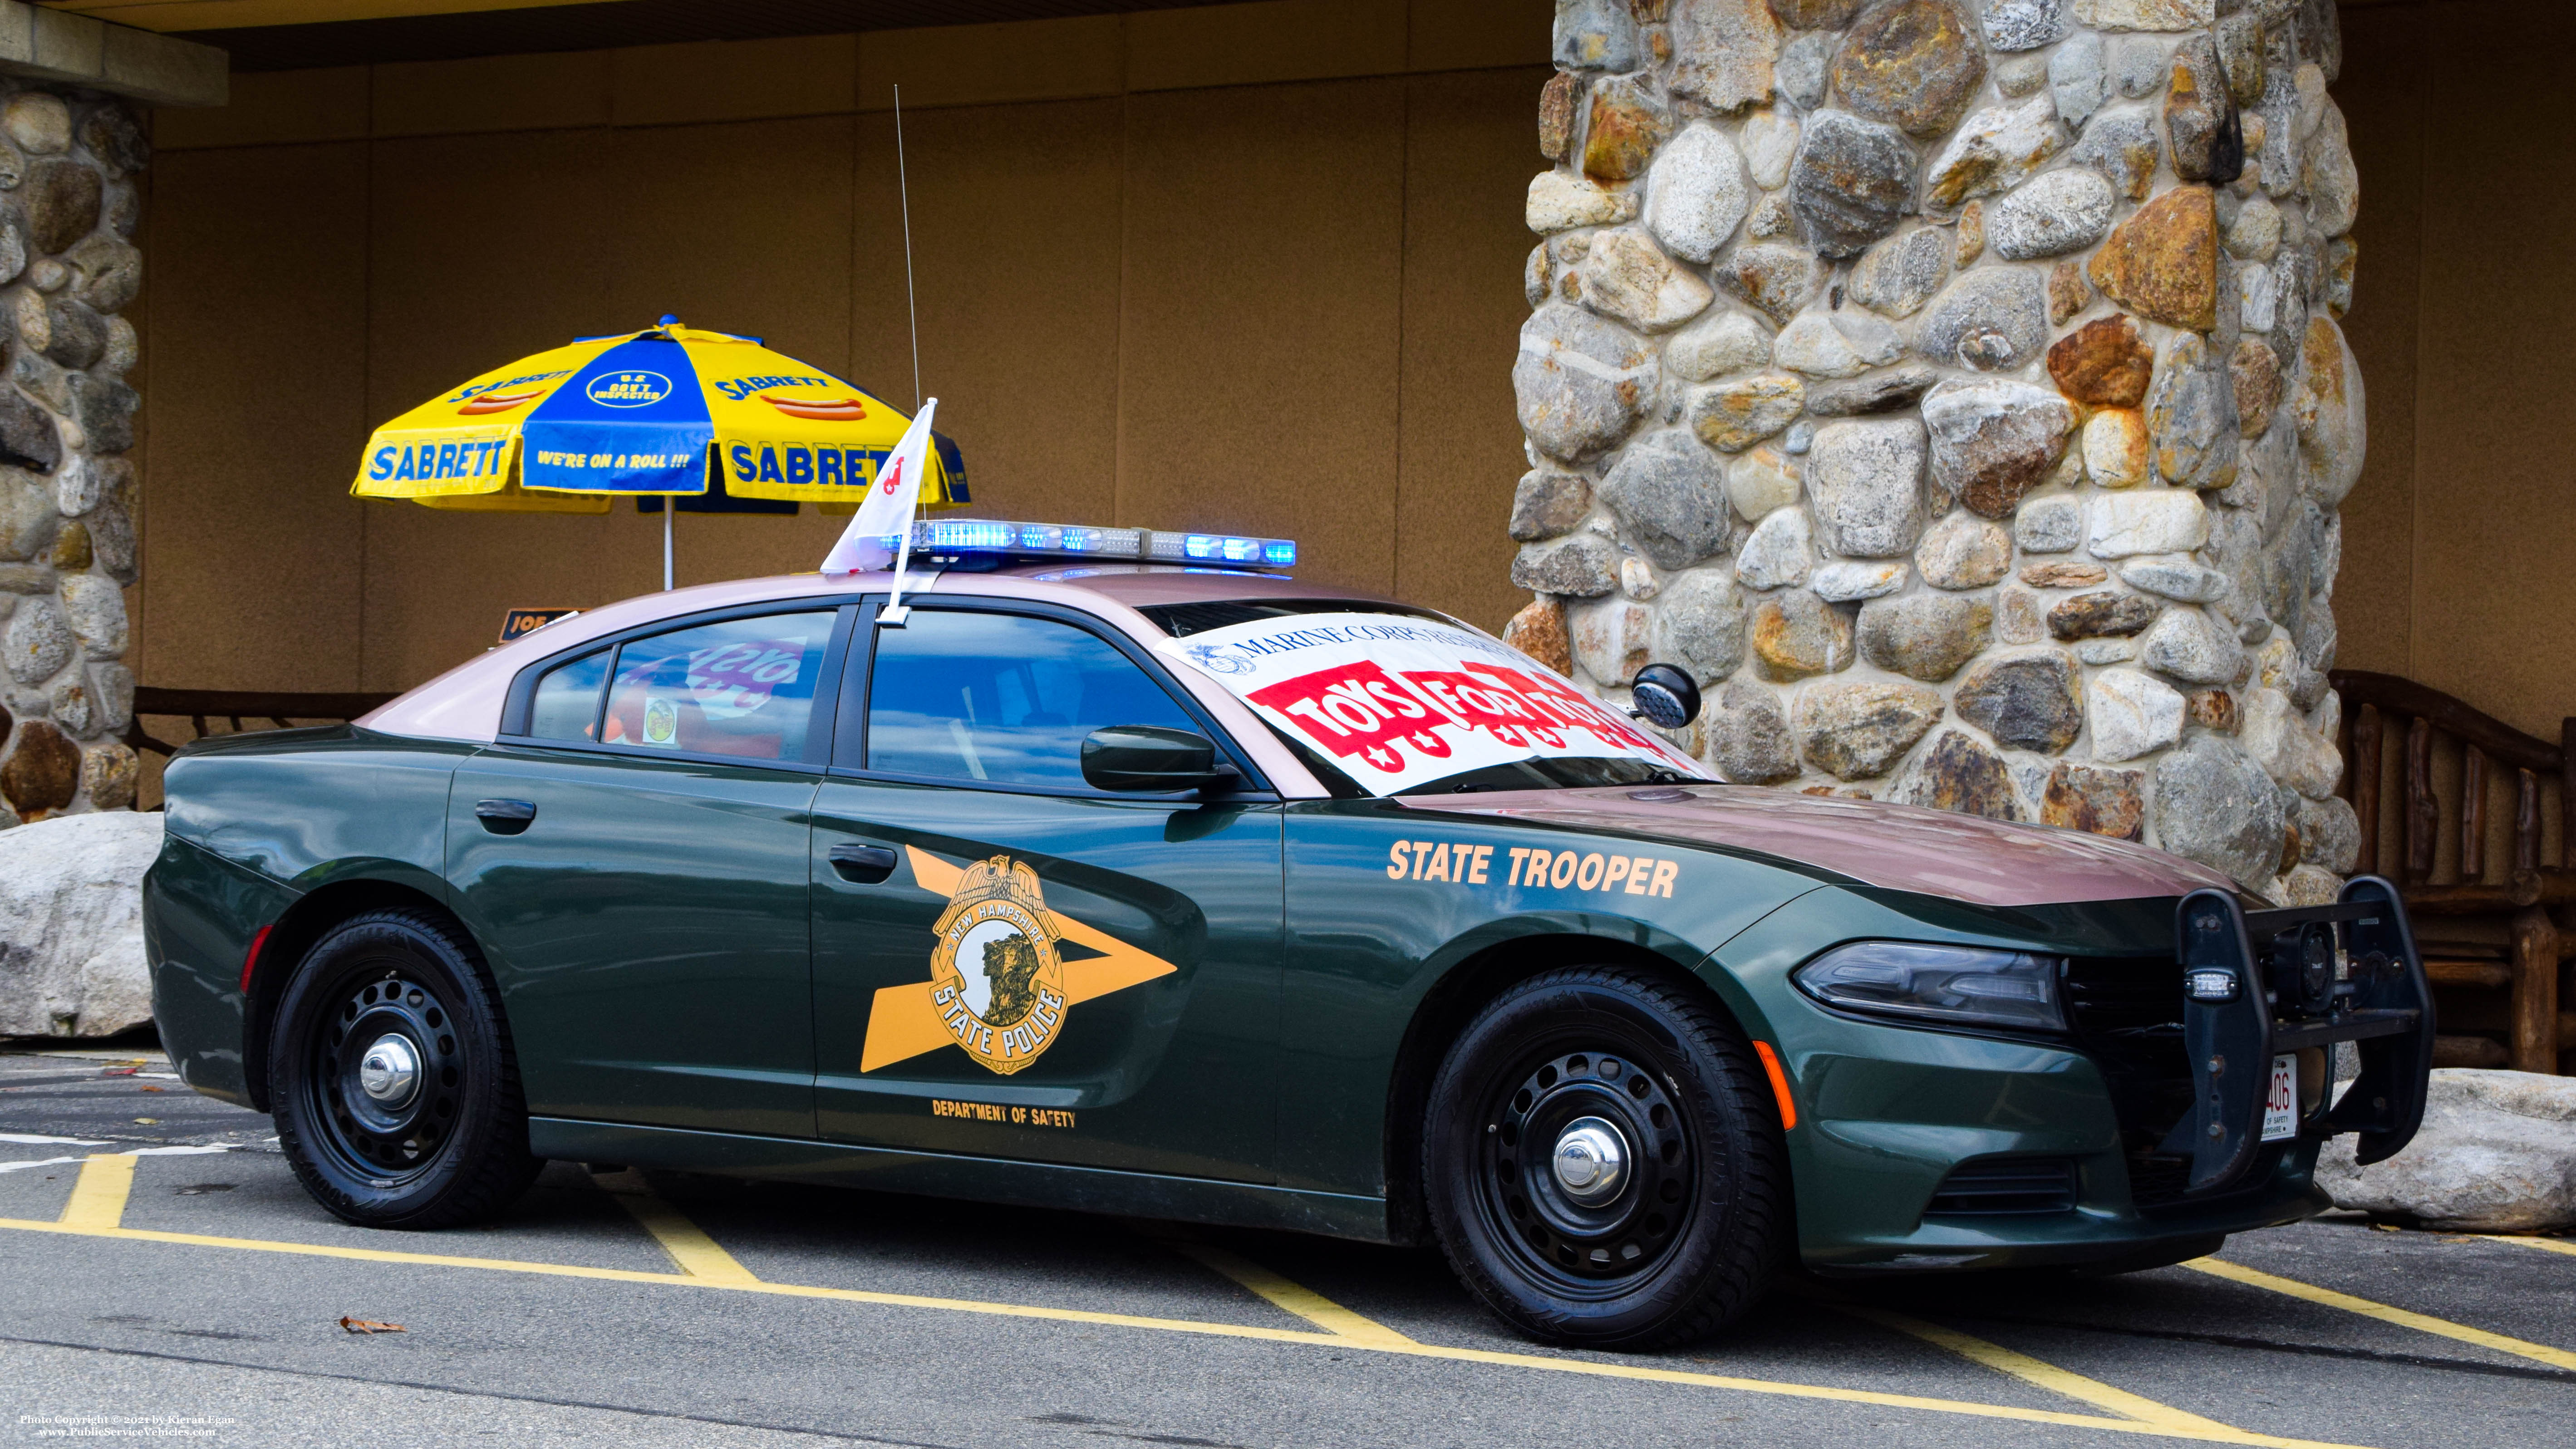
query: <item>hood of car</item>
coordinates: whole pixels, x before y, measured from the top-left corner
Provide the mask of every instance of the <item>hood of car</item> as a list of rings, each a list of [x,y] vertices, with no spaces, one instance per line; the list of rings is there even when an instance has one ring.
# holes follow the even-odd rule
[[[2205,866],[2150,848],[2071,830],[2014,824],[1943,811],[1746,786],[1697,785],[1535,791],[1401,797],[1401,803],[1416,810],[1525,820],[1578,829],[1609,829],[1778,858],[1831,872],[1864,884],[2004,907],[2181,895],[2204,887],[2237,891],[2235,882]]]

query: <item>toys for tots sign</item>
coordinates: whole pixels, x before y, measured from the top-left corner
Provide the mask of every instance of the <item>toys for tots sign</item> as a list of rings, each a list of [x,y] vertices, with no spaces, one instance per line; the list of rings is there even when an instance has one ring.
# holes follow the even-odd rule
[[[1466,630],[1395,615],[1323,613],[1286,620],[1264,620],[1196,634],[1163,646],[1224,684],[1276,725],[1340,763],[1363,787],[1380,796],[1472,769],[1530,758],[1629,757],[1702,779],[1705,769],[1519,652]]]

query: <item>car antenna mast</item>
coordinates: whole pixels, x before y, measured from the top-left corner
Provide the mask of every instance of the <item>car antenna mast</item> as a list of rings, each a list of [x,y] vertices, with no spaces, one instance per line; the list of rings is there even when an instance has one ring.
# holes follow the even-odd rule
[[[899,198],[906,264],[907,299],[910,327],[912,363],[915,386],[915,409],[919,410],[923,399],[919,351],[917,300],[915,294],[913,250],[909,219],[908,176],[905,157],[901,113],[899,82],[893,88],[893,109],[899,180]]]
[[[917,301],[909,214],[908,177],[901,117],[900,84],[893,85],[893,113],[898,166],[900,214],[906,265],[907,304],[915,391],[915,412],[918,417],[923,401],[920,370]],[[885,605],[880,610],[875,623],[881,627],[902,628],[908,621],[909,609],[901,603],[902,587],[912,545],[913,523],[918,514],[917,504],[905,517],[893,562],[894,579]]]

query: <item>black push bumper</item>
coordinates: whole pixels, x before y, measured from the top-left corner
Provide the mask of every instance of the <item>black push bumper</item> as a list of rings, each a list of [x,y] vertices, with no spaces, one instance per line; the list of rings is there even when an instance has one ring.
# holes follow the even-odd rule
[[[2302,1072],[2317,1076],[2313,1100],[2304,1083],[2290,1093],[2297,1137],[2319,1139],[2357,1131],[2361,1164],[2384,1160],[2406,1147],[2421,1124],[2435,1039],[2429,986],[2397,889],[2378,876],[2347,882],[2336,905],[2248,912],[2227,892],[2202,889],[2181,901],[2177,926],[2185,982],[2184,1035],[2196,1101],[2163,1146],[2192,1160],[2185,1198],[2209,1197],[2243,1185],[2261,1153],[2276,1055],[2300,1057]],[[2357,1044],[2360,1075],[2338,1099],[2333,1090],[2330,1048],[2345,1041]]]

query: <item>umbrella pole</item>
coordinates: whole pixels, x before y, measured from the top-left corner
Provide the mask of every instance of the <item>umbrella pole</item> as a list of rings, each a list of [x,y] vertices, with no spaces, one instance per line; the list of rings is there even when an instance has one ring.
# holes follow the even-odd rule
[[[676,500],[666,496],[664,500],[663,557],[663,591],[672,591],[674,587],[674,566],[673,525],[676,512]]]

